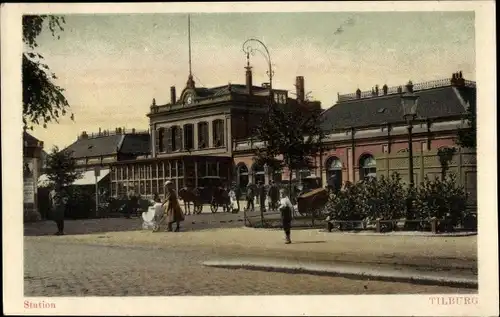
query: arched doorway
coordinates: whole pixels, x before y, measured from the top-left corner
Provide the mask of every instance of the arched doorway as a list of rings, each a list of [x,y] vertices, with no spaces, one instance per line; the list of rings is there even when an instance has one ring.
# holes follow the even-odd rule
[[[341,189],[342,183],[342,163],[339,158],[335,157],[330,157],[327,161],[325,165],[326,167],[326,174],[327,182],[328,186],[329,186],[337,190]]]
[[[259,184],[261,181],[263,185],[265,182],[265,173],[264,168],[262,165],[255,163],[252,166],[252,170],[254,178],[254,184]]]
[[[376,162],[375,158],[371,155],[369,154],[368,154],[361,156],[359,164],[360,168],[360,179],[371,178],[376,178]]]
[[[243,163],[241,163],[237,165],[237,178],[238,186],[242,189],[246,188],[249,182],[249,175],[247,166]]]

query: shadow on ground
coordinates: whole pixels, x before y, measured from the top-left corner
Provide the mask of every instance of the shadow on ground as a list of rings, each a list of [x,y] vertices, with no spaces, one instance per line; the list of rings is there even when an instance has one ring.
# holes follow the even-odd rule
[[[64,231],[66,235],[74,235],[89,234],[109,232],[132,231],[137,231],[142,230],[142,218],[102,218],[100,219],[66,220],[64,226]],[[185,221],[181,223],[181,231],[195,231],[218,228],[228,228],[243,227],[243,222],[242,215],[217,213],[211,214],[191,215],[187,215]],[[24,236],[43,236],[52,235],[57,231],[57,227],[54,221],[47,220],[38,222],[24,224]]]

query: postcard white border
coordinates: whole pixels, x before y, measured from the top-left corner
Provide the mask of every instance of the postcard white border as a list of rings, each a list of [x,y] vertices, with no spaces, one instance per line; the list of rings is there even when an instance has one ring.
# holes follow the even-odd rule
[[[371,2],[278,2],[200,3],[158,3],[68,4],[2,4],[1,18],[2,124],[1,128],[2,148],[3,272],[4,314],[103,315],[216,315],[220,316],[235,315],[334,315],[338,316],[357,315],[402,315],[443,316],[498,315],[498,247],[496,183],[496,60],[495,3],[491,1],[409,1]],[[39,298],[44,301],[57,303],[57,309],[43,310],[23,309],[23,280],[22,177],[21,107],[22,99],[20,66],[22,49],[20,17],[24,13],[79,13],[83,14],[104,13],[242,12],[298,12],[342,11],[475,11],[476,33],[476,64],[478,119],[478,170],[479,232],[478,236],[479,292],[476,305],[433,305],[430,300],[431,295],[287,296],[176,297],[131,297]]]

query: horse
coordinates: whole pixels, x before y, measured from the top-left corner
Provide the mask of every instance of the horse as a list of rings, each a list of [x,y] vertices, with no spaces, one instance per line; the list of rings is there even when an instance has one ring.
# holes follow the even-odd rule
[[[184,211],[185,215],[190,215],[191,213],[190,207],[190,203],[193,203],[193,214],[195,214],[200,208],[199,209],[200,203],[200,199],[199,190],[195,188],[194,189],[192,188],[184,187],[179,190],[179,197],[183,200],[184,204]]]

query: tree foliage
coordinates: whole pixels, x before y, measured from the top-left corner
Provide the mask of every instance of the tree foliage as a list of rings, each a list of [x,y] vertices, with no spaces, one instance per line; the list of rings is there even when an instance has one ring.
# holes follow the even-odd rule
[[[82,177],[82,172],[78,171],[76,167],[76,161],[72,157],[72,152],[66,150],[60,151],[58,147],[54,146],[51,151],[47,156],[46,161],[46,174],[49,180],[52,185],[56,185],[62,187],[70,186],[73,182]]]
[[[70,106],[64,95],[64,89],[53,82],[58,78],[43,61],[44,57],[39,53],[36,52],[37,45],[37,38],[42,32],[44,27],[48,27],[54,37],[58,31],[64,31],[63,25],[65,22],[64,17],[41,15],[26,15],[22,17],[23,39],[26,48],[22,60],[23,100],[23,125],[32,129],[32,124],[40,125],[41,123],[45,128],[48,123],[53,121],[57,122],[60,117],[65,115]],[[70,119],[74,119],[73,113]]]
[[[477,141],[476,138],[476,133],[477,129],[476,124],[476,111],[475,102],[471,102],[469,106],[466,113],[467,128],[464,128],[458,131],[458,138],[456,142],[459,146],[466,148],[476,148]]]
[[[297,106],[289,107],[271,106],[267,115],[262,122],[256,129],[256,139],[263,142],[263,146],[255,150],[256,161],[260,164],[265,164],[274,169],[279,169],[286,167],[291,170],[314,167],[312,157],[318,154],[322,149],[322,142],[325,135],[320,126],[320,114],[317,112],[305,112],[303,108]],[[277,159],[280,155],[283,159]]]

